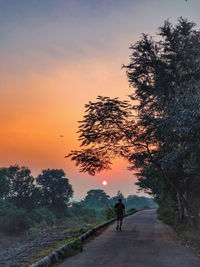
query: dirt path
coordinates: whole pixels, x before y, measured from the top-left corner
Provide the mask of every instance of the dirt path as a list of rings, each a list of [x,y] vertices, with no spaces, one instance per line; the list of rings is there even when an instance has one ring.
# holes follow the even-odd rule
[[[168,226],[157,219],[155,210],[145,210],[147,211],[142,211],[128,217],[124,220],[123,231],[121,232],[116,232],[114,224],[110,226],[100,235],[86,244],[82,253],[80,253],[68,259],[58,266],[61,267],[92,267],[96,266],[109,267],[186,267],[200,267],[200,260],[193,251],[180,244],[173,230]]]

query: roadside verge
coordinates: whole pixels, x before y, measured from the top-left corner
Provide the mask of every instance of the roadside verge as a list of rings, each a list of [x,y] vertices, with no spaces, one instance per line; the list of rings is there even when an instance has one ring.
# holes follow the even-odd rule
[[[109,220],[104,223],[93,228],[84,233],[74,240],[63,245],[46,256],[39,261],[29,266],[32,267],[47,267],[51,266],[62,259],[63,259],[71,255],[72,250],[76,247],[79,247],[79,251],[81,251],[82,245],[82,243],[97,233],[97,231],[101,230],[115,221],[116,221],[116,218],[114,218]],[[125,217],[129,216],[139,211],[141,210],[139,210],[137,211],[131,212],[125,215]]]

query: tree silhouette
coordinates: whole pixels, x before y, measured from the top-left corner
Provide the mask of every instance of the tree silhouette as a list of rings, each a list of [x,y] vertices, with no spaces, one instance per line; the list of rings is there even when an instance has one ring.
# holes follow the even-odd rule
[[[154,173],[163,181],[157,185],[167,189],[180,205],[179,210],[185,210],[191,219],[193,199],[198,198],[192,185],[199,181],[198,169],[199,170],[200,149],[199,145],[200,141],[200,90],[200,31],[196,30],[194,22],[189,22],[185,19],[179,18],[177,25],[173,26],[169,21],[165,21],[164,26],[159,28],[159,40],[155,41],[152,37],[144,34],[139,41],[130,47],[131,51],[130,63],[125,66],[129,83],[135,89],[130,97],[133,102],[121,101],[117,98],[112,98],[99,96],[96,103],[90,102],[86,106],[86,113],[79,128],[81,146],[87,147],[78,151],[73,151],[68,155],[80,168],[80,172],[87,172],[93,175],[97,172],[111,168],[112,159],[120,156],[126,158],[131,165],[130,169],[137,169],[139,175],[143,176],[143,185],[148,186],[144,181],[149,168],[154,169]],[[156,189],[155,182],[147,183]]]

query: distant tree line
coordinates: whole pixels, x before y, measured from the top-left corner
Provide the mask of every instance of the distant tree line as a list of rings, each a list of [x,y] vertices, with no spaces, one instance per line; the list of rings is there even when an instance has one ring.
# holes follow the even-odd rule
[[[88,191],[86,196],[80,203],[87,207],[96,208],[94,209],[100,208],[98,209],[112,207],[117,203],[119,198],[122,199],[122,200],[126,207],[126,210],[135,209],[151,208],[155,208],[158,206],[157,205],[152,198],[134,195],[129,195],[126,199],[122,193],[123,192],[118,191],[116,196],[112,197],[106,194],[104,190],[98,189],[93,189],[89,191]]]
[[[111,218],[115,217],[114,206],[118,201],[118,199],[122,199],[123,203],[125,204],[126,212],[129,212],[142,209],[157,208],[158,206],[156,202],[151,198],[145,197],[144,196],[130,195],[129,195],[126,199],[122,193],[123,192],[118,191],[116,196],[112,197],[111,197],[104,192],[104,190],[98,189],[93,189],[88,191],[86,197],[79,203],[80,207],[81,205],[90,209],[91,209],[95,210],[97,214],[102,215],[107,219],[111,219]]]
[[[80,168],[80,172],[87,172],[92,175],[103,170],[111,169],[112,160],[117,157],[122,157],[128,160],[130,170],[134,170],[137,174],[139,179],[137,183],[140,189],[152,195],[166,212],[167,216],[180,222],[186,222],[193,227],[200,211],[200,177],[199,173],[200,165],[200,58],[200,32],[194,23],[180,17],[176,26],[165,20],[164,26],[160,27],[156,40],[144,33],[141,39],[130,47],[131,52],[129,64],[125,66],[129,84],[133,87],[133,92],[130,96],[130,101],[122,101],[117,98],[112,99],[108,97],[99,96],[96,102],[90,102],[85,105],[86,109],[84,118],[80,123],[79,133],[82,149],[73,151],[68,155]]]
[[[68,179],[65,175],[64,171],[60,169],[51,169],[43,170],[41,175],[40,173],[36,179],[31,175],[31,171],[25,167],[21,167],[17,166],[11,166],[8,168],[0,168],[0,198],[5,199],[19,208],[23,208],[28,211],[30,211],[36,207],[45,206],[51,209],[62,210],[68,204],[70,199],[73,195],[73,191]]]
[[[152,199],[134,196],[129,196],[128,198],[124,198],[123,194],[119,191],[115,197],[111,197],[102,190],[98,189],[89,190],[83,200],[79,202],[72,202],[73,190],[62,169],[48,169],[44,170],[35,179],[31,174],[30,169],[16,165],[6,168],[0,168],[0,231],[11,233],[18,233],[40,224],[52,224],[56,222],[63,221],[74,218],[81,223],[81,222],[90,223],[109,218],[114,216],[113,210],[113,206],[117,201],[118,198],[122,198],[128,209],[133,208],[154,207],[155,205]],[[108,214],[110,208],[111,212]]]

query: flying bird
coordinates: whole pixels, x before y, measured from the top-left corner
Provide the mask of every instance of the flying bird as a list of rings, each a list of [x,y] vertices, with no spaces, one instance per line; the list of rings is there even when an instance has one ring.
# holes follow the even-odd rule
[[[65,136],[61,135],[58,137],[62,137],[61,138]]]

